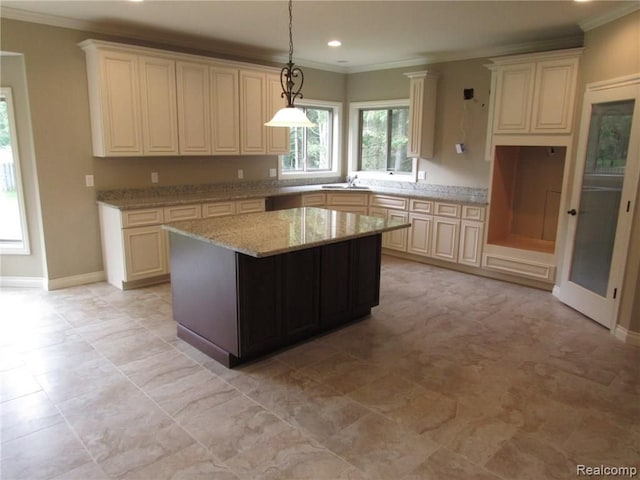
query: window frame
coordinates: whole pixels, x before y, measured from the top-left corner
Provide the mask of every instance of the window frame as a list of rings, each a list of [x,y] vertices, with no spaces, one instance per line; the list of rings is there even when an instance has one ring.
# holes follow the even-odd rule
[[[410,107],[410,102],[407,97],[406,99],[379,100],[375,101],[353,102],[349,103],[349,175],[353,176],[357,174],[359,178],[389,180],[405,182],[417,182],[417,168],[418,164],[416,158],[412,158],[412,168],[411,172],[403,173],[399,173],[383,171],[367,171],[359,169],[360,133],[360,119],[362,110],[380,109],[391,109],[401,107]]]
[[[0,238],[0,254],[5,255],[27,255],[31,254],[30,243],[27,219],[24,195],[23,183],[19,150],[13,93],[11,87],[0,87],[0,96],[5,99],[7,106],[7,111],[9,123],[9,130],[13,160],[16,189],[22,234],[22,241],[20,246],[13,243],[3,242]]]
[[[342,134],[342,102],[307,99],[297,100],[296,105],[302,107],[309,108],[328,109],[332,110],[331,150],[332,166],[331,170],[307,171],[287,171],[282,169],[282,159],[283,155],[278,156],[278,179],[311,178],[333,177],[341,175],[342,167]]]

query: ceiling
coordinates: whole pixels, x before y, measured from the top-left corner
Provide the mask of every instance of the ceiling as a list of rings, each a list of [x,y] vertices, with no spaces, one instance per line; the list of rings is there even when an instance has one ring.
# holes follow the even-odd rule
[[[396,1],[296,0],[293,5],[294,62],[299,65],[349,73],[369,70],[427,64],[436,62],[581,46],[583,31],[640,8],[638,1],[570,1],[564,0],[530,1]],[[288,55],[288,3],[281,0],[188,1],[146,0],[140,2],[85,0],[59,1],[1,0],[0,16],[9,18],[116,35],[244,58],[282,63]],[[342,41],[342,47],[330,48],[326,43],[334,38]]]

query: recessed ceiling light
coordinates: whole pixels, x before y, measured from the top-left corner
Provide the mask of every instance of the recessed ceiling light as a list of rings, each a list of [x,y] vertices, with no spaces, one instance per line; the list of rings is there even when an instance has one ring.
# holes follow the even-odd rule
[[[337,40],[332,40],[328,42],[328,46],[333,47],[338,47],[342,45],[341,41]]]

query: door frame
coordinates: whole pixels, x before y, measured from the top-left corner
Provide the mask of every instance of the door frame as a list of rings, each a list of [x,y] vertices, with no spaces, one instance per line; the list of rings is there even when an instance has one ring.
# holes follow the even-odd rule
[[[631,135],[628,151],[628,158],[619,209],[607,294],[607,305],[600,314],[609,316],[608,327],[613,334],[617,325],[631,238],[631,232],[635,216],[637,191],[640,185],[640,134]],[[632,128],[640,125],[640,73],[592,83],[586,85],[580,122],[572,189],[568,201],[568,209],[577,208],[581,202],[581,195],[592,108],[592,104],[635,98]],[[566,302],[568,289],[580,289],[580,286],[569,285],[569,275],[571,268],[578,216],[568,219],[567,230],[564,240],[564,250],[561,277],[556,297],[573,308],[580,309]],[[628,221],[623,221],[626,214]],[[583,311],[586,316],[591,316]]]

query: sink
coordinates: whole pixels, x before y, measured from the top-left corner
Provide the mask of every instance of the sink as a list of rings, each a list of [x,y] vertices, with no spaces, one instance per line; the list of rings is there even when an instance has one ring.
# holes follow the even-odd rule
[[[367,186],[360,186],[358,185],[350,186],[346,184],[334,184],[332,185],[322,185],[323,190],[324,189],[345,190],[367,190],[370,188]]]

